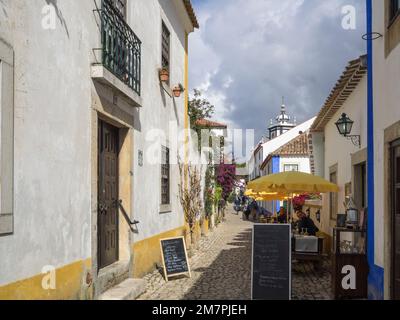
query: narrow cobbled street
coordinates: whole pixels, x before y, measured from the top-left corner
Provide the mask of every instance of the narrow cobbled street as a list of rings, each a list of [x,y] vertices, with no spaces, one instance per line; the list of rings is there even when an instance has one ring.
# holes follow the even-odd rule
[[[252,222],[242,220],[241,215],[235,215],[228,210],[225,222],[218,226],[215,231],[210,233],[208,237],[202,238],[190,261],[192,277],[183,277],[165,282],[160,269],[145,277],[147,284],[147,291],[139,300],[245,300],[251,299],[251,254]],[[292,294],[294,300],[325,300],[330,299],[330,275],[327,261],[317,273],[311,264],[294,262],[292,271],[293,279],[292,283],[293,287]]]

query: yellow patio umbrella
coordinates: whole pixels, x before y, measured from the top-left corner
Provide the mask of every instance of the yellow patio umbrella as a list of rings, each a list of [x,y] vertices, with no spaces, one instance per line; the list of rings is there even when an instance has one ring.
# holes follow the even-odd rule
[[[340,187],[318,176],[300,172],[290,171],[292,172],[286,172],[265,176],[253,181],[248,184],[248,190],[250,190],[254,193],[265,192],[276,192],[285,194],[298,193],[302,193],[306,192],[311,193],[317,193],[338,192]]]
[[[259,194],[253,198],[257,201],[282,201],[287,199],[287,195],[276,193],[274,194],[265,195]]]
[[[247,190],[245,193],[245,196],[247,196],[256,200],[257,201],[267,201],[280,200],[284,200],[288,197],[286,196],[288,195],[280,193],[276,192],[255,192],[251,190]]]

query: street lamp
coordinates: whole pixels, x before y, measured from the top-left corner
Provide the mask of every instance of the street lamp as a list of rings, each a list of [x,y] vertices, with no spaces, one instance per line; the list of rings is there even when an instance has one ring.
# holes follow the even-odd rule
[[[336,123],[337,128],[340,134],[341,135],[352,141],[353,144],[361,148],[361,139],[360,135],[351,135],[352,128],[354,123],[344,112],[341,117]]]

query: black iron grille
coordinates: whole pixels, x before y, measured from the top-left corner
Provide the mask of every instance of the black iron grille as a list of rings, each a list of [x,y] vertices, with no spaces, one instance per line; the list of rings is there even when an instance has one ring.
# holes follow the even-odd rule
[[[141,42],[127,23],[120,11],[115,6],[113,0],[102,0],[101,20],[102,28],[102,60],[105,67],[127,85],[140,95],[141,85]]]

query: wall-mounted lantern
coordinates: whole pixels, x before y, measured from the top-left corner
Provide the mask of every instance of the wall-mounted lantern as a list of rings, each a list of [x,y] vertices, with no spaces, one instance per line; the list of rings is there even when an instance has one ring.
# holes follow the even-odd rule
[[[351,135],[352,128],[354,123],[344,112],[342,116],[336,123],[337,128],[340,134],[350,140],[351,140],[354,145],[360,147],[361,149],[361,139],[360,135]]]

